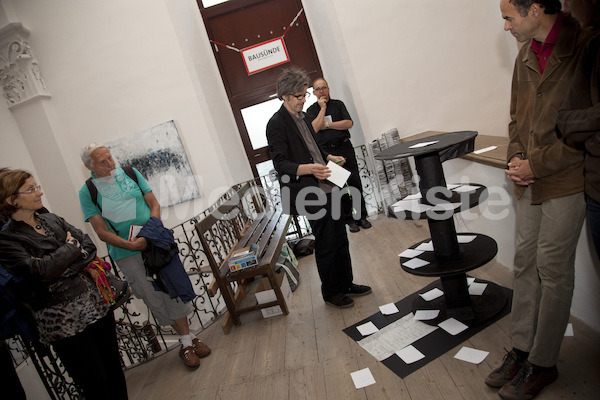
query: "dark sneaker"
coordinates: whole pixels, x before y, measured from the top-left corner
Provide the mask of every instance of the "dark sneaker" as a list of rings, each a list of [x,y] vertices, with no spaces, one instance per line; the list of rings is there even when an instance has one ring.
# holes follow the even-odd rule
[[[503,364],[498,368],[492,371],[492,373],[485,379],[485,383],[489,386],[495,388],[499,388],[514,379],[525,360],[525,358],[519,358],[517,354],[513,349],[504,356]]]
[[[555,381],[558,377],[558,372],[556,366],[546,368],[537,366],[527,361],[525,361],[514,379],[502,387],[498,393],[500,397],[506,400],[528,400],[533,398],[542,391],[542,389]]]
[[[354,303],[354,301],[350,298],[344,294],[341,293],[336,295],[329,299],[326,299],[325,302],[330,305],[339,308],[348,308],[353,307]]]
[[[345,295],[352,296],[361,296],[369,294],[372,292],[371,287],[364,285],[360,285],[352,284],[350,288],[346,291],[344,293]]]
[[[355,233],[360,231],[360,229],[357,223],[353,221],[347,224],[350,232]]]
[[[359,227],[364,229],[368,229],[372,227],[372,224],[366,219],[362,219],[358,221],[358,223]]]

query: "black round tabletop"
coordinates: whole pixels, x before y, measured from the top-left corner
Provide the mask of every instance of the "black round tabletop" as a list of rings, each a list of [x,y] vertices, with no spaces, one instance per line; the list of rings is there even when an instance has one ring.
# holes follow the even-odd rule
[[[478,133],[475,131],[458,131],[456,132],[444,133],[426,137],[411,141],[397,144],[380,152],[374,157],[379,160],[391,160],[411,156],[416,156],[440,151],[452,145],[460,143],[474,138]],[[425,146],[419,146],[420,143],[424,143],[435,142]]]

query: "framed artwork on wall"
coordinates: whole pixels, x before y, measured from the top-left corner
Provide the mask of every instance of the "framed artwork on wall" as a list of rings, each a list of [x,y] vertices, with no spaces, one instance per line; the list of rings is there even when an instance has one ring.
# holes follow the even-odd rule
[[[105,143],[120,166],[129,165],[134,167],[144,176],[162,207],[170,206],[200,197],[200,192],[178,133],[175,123],[171,120],[126,137]]]

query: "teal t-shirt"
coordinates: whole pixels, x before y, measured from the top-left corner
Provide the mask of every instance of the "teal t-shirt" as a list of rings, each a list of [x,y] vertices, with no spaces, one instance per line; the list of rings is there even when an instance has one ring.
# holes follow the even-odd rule
[[[79,191],[79,198],[85,221],[89,222],[90,217],[101,213],[105,221],[110,221],[120,237],[127,239],[131,225],[143,225],[150,219],[150,210],[143,196],[152,190],[142,175],[134,168],[139,183],[137,183],[126,175],[122,168],[116,168],[114,176],[103,178],[95,178],[93,171],[91,175],[98,192],[97,200],[102,209],[102,213],[93,202],[86,184],[83,185]],[[117,260],[140,253],[107,244],[108,251],[113,260]],[[108,229],[112,230],[111,225],[107,222]]]

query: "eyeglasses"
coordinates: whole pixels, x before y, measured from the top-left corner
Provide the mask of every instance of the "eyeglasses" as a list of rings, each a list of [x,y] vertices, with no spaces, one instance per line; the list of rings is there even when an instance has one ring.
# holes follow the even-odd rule
[[[30,188],[24,191],[18,192],[16,193],[19,194],[31,194],[36,192],[37,191],[41,191],[41,187],[40,185],[36,185],[36,186]]]
[[[310,93],[308,92],[304,93],[306,94],[296,95],[292,95],[292,96],[297,98],[298,100],[302,100],[307,98],[310,97]]]
[[[323,91],[329,88],[326,86],[324,87],[314,88],[313,91],[315,92],[319,91]]]

